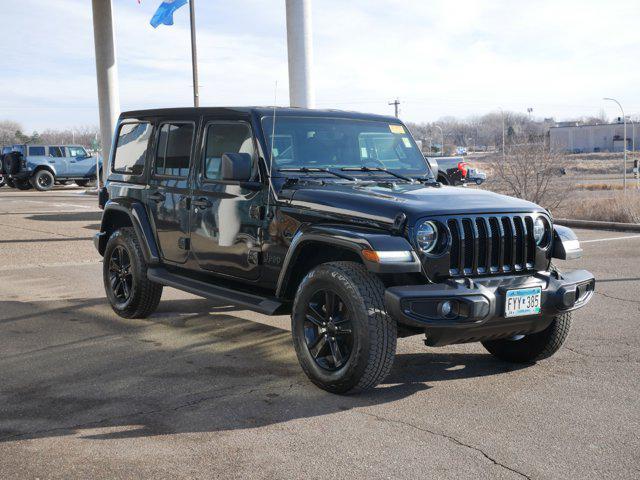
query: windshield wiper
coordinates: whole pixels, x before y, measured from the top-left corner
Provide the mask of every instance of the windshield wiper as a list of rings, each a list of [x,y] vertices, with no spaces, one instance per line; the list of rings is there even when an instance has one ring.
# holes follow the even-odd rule
[[[327,168],[316,168],[300,167],[295,168],[279,168],[278,171],[281,172],[288,172],[311,173],[327,173],[335,176],[341,178],[351,181],[357,182],[358,180],[355,178],[332,170]]]
[[[344,167],[340,169],[343,171],[350,171],[373,172],[383,172],[391,175],[397,178],[413,183],[414,179],[411,178],[385,168],[377,167],[371,167],[363,166],[361,167]]]

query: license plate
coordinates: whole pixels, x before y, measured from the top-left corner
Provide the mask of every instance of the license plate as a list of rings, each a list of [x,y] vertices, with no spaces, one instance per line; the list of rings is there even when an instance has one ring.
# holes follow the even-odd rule
[[[510,317],[523,316],[537,314],[541,313],[541,287],[531,287],[533,288],[520,289],[507,291],[505,302],[505,317]]]

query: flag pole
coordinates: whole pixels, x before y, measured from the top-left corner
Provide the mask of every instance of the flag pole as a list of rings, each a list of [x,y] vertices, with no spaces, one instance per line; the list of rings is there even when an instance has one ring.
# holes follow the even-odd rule
[[[190,15],[191,37],[192,62],[193,82],[193,91],[194,107],[199,107],[199,97],[198,76],[197,59],[196,42],[195,19],[195,9],[194,0],[189,0]]]

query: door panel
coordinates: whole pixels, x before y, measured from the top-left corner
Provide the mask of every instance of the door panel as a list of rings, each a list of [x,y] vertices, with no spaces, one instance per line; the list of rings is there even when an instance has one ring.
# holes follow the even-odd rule
[[[187,260],[190,238],[190,220],[189,211],[190,193],[188,177],[194,138],[195,124],[186,122],[161,123],[157,133],[154,154],[154,161],[152,175],[149,182],[150,188],[147,199],[147,204],[155,224],[156,233],[162,257],[166,262],[183,263]]]
[[[56,172],[56,176],[64,177],[69,174],[68,163],[65,157],[66,153],[64,147],[49,147],[49,151],[47,159],[47,162],[54,167]]]
[[[261,231],[265,223],[251,206],[263,206],[266,198],[266,188],[258,192],[242,188],[238,183],[220,181],[220,166],[222,153],[249,153],[255,158],[253,137],[249,124],[241,121],[216,121],[206,123],[200,160],[200,170],[195,182],[195,187],[192,198],[191,221],[191,247],[194,257],[202,269],[249,280],[257,280],[262,273],[259,264],[261,245]],[[258,178],[257,163],[253,175]]]

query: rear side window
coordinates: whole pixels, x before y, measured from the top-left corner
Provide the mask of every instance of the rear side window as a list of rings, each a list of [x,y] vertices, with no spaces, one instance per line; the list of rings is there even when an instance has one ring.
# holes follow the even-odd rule
[[[238,123],[220,123],[210,124],[207,129],[205,150],[204,169],[205,178],[215,180],[220,178],[221,156],[225,153],[249,153],[253,158],[254,150],[251,131],[248,125],[244,123],[236,122]]]
[[[31,156],[44,156],[45,154],[45,147],[43,146],[34,146],[28,148],[28,155]]]
[[[160,129],[158,137],[158,142],[156,150],[155,165],[155,174],[163,176],[184,177],[188,176],[193,138],[194,124],[176,124],[163,124]]]
[[[134,175],[139,175],[143,173],[147,148],[152,128],[147,121],[142,123],[130,123],[121,125],[119,130],[112,170],[113,172]]]

